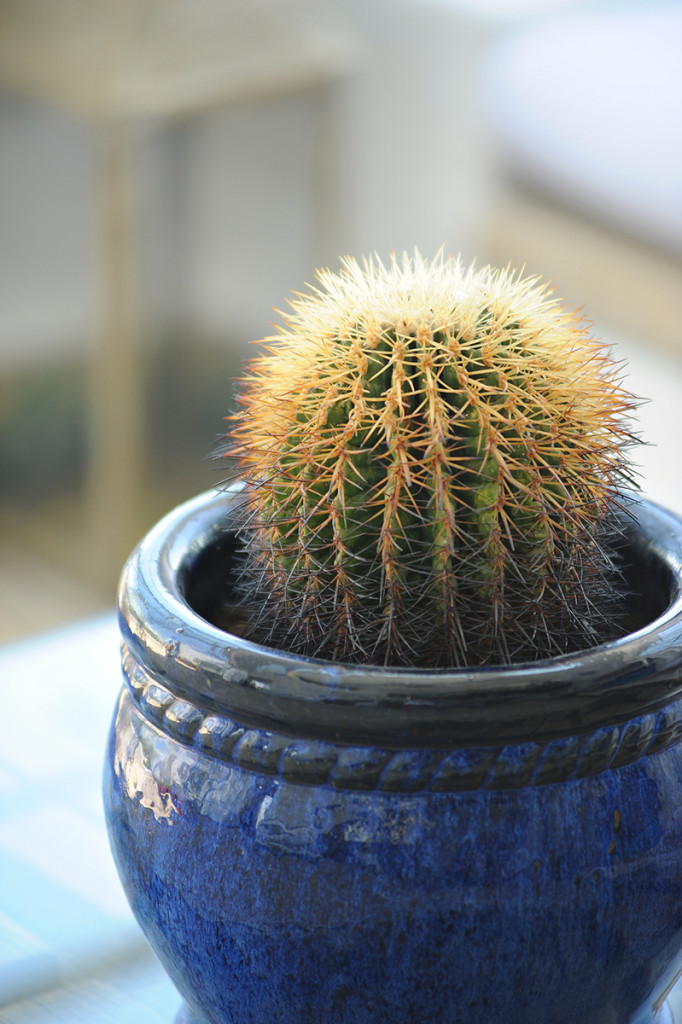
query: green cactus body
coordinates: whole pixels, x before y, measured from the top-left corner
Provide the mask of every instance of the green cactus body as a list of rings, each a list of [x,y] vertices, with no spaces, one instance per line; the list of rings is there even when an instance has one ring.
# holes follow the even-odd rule
[[[295,651],[373,664],[472,665],[540,657],[593,643],[596,617],[606,604],[615,570],[603,544],[603,525],[627,471],[623,451],[631,439],[624,418],[633,405],[603,347],[534,280],[522,280],[504,272],[465,270],[459,261],[439,259],[430,263],[416,255],[385,267],[376,259],[361,266],[348,259],[339,275],[321,273],[321,288],[292,301],[293,314],[250,367],[231,435],[249,485],[246,580],[258,596],[252,634]],[[599,638],[609,638],[611,626],[602,627]]]

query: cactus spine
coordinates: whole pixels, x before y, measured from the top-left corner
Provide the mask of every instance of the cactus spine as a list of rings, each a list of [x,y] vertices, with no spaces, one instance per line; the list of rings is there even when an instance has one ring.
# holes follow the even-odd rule
[[[442,256],[429,263],[417,253],[390,262],[345,260],[340,273],[319,272],[319,286],[294,298],[285,323],[250,364],[231,431],[232,449],[249,483],[246,576],[257,597],[251,631],[255,638],[302,653],[371,664],[457,666],[533,659],[587,646],[613,636],[613,626],[600,622],[613,591],[614,565],[605,549],[604,528],[623,480],[630,482],[624,452],[631,440],[626,418],[635,401],[619,384],[619,368],[578,319],[549,297],[546,285],[505,272],[469,268]]]

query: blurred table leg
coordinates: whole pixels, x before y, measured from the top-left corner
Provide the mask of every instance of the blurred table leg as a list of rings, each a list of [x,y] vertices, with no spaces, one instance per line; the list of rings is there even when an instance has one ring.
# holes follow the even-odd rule
[[[89,467],[87,488],[88,520],[94,563],[103,582],[114,581],[123,561],[135,542],[140,528],[139,506],[143,438],[143,362],[140,341],[140,323],[135,230],[135,188],[133,130],[126,122],[110,122],[97,128],[97,163],[94,220],[96,226],[95,265],[97,296],[93,339],[90,356],[89,403]]]

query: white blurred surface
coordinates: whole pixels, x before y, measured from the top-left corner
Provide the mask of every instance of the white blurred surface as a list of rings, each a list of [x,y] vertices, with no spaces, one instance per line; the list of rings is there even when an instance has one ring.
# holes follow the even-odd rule
[[[682,7],[677,3],[655,0],[648,5],[618,4],[602,8],[589,6],[534,24],[508,36],[486,56],[483,75],[484,101],[504,163],[529,184],[597,217],[612,222],[635,235],[682,253]]]
[[[682,457],[680,453],[680,417],[682,413],[682,362],[655,349],[647,348],[644,341],[624,338],[616,333],[604,332],[603,338],[611,344],[615,358],[626,360],[625,383],[629,390],[643,400],[636,417],[637,432],[644,443],[632,450],[633,463],[639,467],[641,491],[645,496],[677,512],[682,515]]]

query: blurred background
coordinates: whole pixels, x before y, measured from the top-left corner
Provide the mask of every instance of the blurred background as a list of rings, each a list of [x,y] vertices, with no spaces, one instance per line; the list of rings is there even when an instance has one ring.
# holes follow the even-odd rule
[[[629,367],[631,390],[652,400],[641,409],[639,429],[650,445],[638,455],[647,494],[682,511],[678,416],[682,400],[682,9],[680,0],[588,3],[553,0],[160,0],[2,0],[0,18],[0,643],[112,607],[118,571],[135,542],[171,505],[222,481],[226,465],[208,457],[232,407],[231,384],[252,341],[269,333],[274,310],[322,264],[336,268],[339,256],[418,248],[429,257],[440,248],[476,262],[519,266],[553,280],[557,294],[584,311]]]

